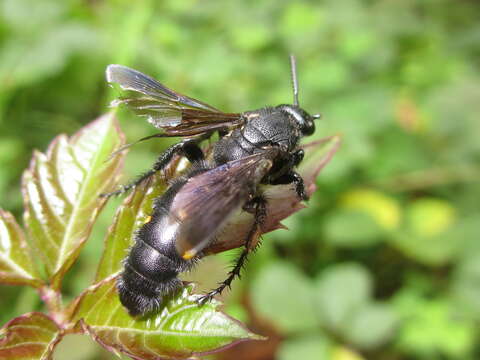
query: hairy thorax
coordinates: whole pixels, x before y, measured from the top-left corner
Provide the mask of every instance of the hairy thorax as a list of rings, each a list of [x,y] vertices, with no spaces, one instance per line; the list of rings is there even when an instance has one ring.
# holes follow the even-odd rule
[[[244,127],[236,129],[230,134],[222,138],[215,144],[214,151],[214,161],[218,165],[235,160],[257,153],[262,152],[264,148],[272,145],[279,146],[284,152],[292,152],[297,146],[300,135],[297,125],[291,115],[284,111],[278,107],[268,107],[262,109],[246,112],[242,115],[246,118]]]

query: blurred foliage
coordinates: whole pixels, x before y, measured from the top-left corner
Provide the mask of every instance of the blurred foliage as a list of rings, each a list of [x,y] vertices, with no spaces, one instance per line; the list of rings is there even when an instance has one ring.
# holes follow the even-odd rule
[[[169,86],[225,110],[240,111],[291,101],[287,53],[297,54],[301,104],[307,111],[323,113],[314,138],[341,132],[344,145],[319,179],[319,190],[307,208],[285,222],[291,231],[277,231],[265,237],[263,245],[249,264],[243,282],[236,282],[227,307],[270,335],[272,347],[265,343],[242,347],[235,358],[356,360],[361,359],[478,359],[480,355],[480,226],[480,141],[480,71],[480,4],[472,0],[365,0],[202,2],[195,0],[178,1],[72,0],[1,0],[0,9],[0,206],[18,215],[21,211],[19,178],[34,148],[43,149],[58,132],[72,133],[106,109],[109,100],[118,94],[106,87],[103,75],[107,63],[130,65],[157,78]],[[117,203],[106,207],[93,231],[93,235],[69,278],[65,289],[73,297],[91,281],[102,249],[102,240]],[[0,287],[1,323],[37,306],[30,290]],[[154,141],[134,147],[127,160],[125,180],[146,169],[169,141]],[[153,133],[153,128],[127,111],[120,114],[123,127],[130,141]],[[231,252],[208,259],[211,271],[223,273]],[[110,358],[111,354],[95,355],[93,348],[82,359]],[[209,283],[199,268],[196,278]]]

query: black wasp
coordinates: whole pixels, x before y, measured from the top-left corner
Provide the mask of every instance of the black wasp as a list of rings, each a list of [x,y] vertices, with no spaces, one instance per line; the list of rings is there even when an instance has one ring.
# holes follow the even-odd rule
[[[140,140],[156,137],[183,137],[184,139],[161,154],[151,169],[135,181],[105,196],[117,195],[134,187],[155,173],[165,168],[176,153],[185,156],[192,164],[190,170],[184,175],[174,180],[164,194],[155,200],[153,213],[135,235],[135,242],[124,262],[124,268],[117,285],[121,301],[131,315],[144,315],[158,310],[164,297],[183,286],[177,275],[191,269],[202,255],[202,251],[216,241],[216,234],[228,221],[232,214],[240,208],[253,214],[254,220],[252,227],[244,241],[244,249],[226,280],[216,289],[200,298],[201,303],[209,300],[228,286],[239,273],[249,253],[256,246],[256,239],[267,216],[267,201],[259,189],[260,184],[294,184],[298,198],[307,200],[302,177],[293,169],[303,160],[304,151],[299,148],[299,140],[304,136],[313,134],[315,129],[314,121],[320,115],[310,115],[299,106],[295,59],[292,55],[290,59],[294,97],[294,105],[285,104],[241,113],[225,113],[209,105],[171,90],[149,76],[121,65],[108,65],[106,72],[107,82],[119,84],[129,95],[116,101],[114,105],[125,104],[137,114],[145,116],[152,125],[163,130],[162,134],[156,134]],[[211,158],[207,159],[199,145],[202,141],[211,137],[217,131],[220,139],[213,146]]]

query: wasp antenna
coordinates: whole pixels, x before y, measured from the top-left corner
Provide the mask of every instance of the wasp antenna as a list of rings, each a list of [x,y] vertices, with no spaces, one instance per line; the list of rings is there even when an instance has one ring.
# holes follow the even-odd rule
[[[294,105],[298,106],[299,105],[298,96],[298,85],[296,69],[296,59],[294,55],[290,53],[290,60],[291,74],[293,89],[294,101]]]
[[[166,137],[165,134],[161,133],[156,133],[158,134],[151,135],[140,139],[132,143],[129,143],[122,146],[110,154],[106,161],[109,161],[118,154],[135,145],[143,141],[158,137]]]

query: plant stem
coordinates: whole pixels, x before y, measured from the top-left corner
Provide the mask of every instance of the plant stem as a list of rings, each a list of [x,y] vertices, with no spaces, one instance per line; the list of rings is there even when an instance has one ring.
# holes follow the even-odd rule
[[[46,304],[49,314],[52,318],[59,326],[63,327],[65,324],[65,317],[63,313],[62,296],[60,292],[52,289],[50,286],[45,285],[39,289],[40,296],[43,302]]]

